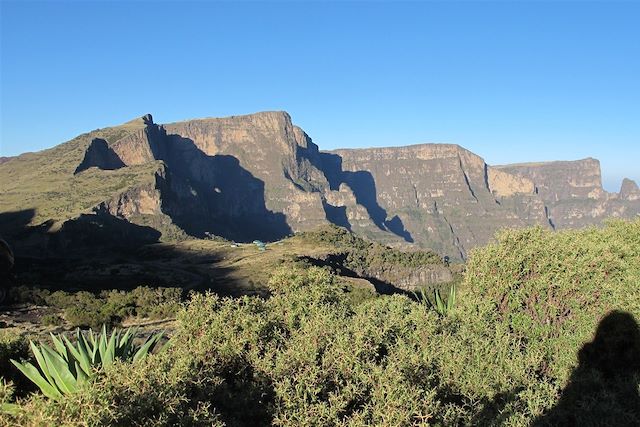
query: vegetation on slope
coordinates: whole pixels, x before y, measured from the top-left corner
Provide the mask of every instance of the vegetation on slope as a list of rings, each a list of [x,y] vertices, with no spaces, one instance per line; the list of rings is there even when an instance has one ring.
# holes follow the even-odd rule
[[[347,252],[346,267],[356,270],[365,268],[372,269],[387,265],[396,265],[404,267],[416,267],[431,264],[441,264],[443,259],[434,251],[423,251],[407,252],[388,247],[382,244],[365,240],[344,228],[333,225],[328,225],[317,230],[304,233],[300,233],[302,237],[313,242],[333,244],[337,249]]]
[[[5,424],[68,425],[395,425],[639,425],[640,334],[636,320],[640,314],[640,222],[612,222],[603,228],[555,233],[539,229],[503,232],[495,244],[473,251],[453,308],[446,317],[403,295],[382,296],[353,305],[334,275],[322,268],[281,268],[270,279],[271,298],[223,298],[210,294],[196,294],[179,315],[177,328],[166,350],[135,365],[117,363],[100,373],[92,383],[53,403],[38,394],[19,402],[22,409],[15,417],[5,416]]]
[[[117,194],[125,191],[133,185],[139,186],[144,184],[155,185],[154,172],[161,164],[155,163],[133,166],[111,171],[103,171],[93,168],[75,176],[74,171],[81,162],[87,147],[93,138],[103,138],[108,141],[114,142],[141,128],[141,126],[125,125],[100,129],[79,136],[65,143],[50,149],[35,153],[25,153],[5,163],[0,170],[1,195],[0,212],[21,211],[26,208],[37,208],[31,224],[36,225],[48,220],[63,221],[88,212],[95,206]]]
[[[182,289],[176,288],[139,286],[129,291],[107,290],[96,293],[85,291],[74,292],[56,291],[52,292],[46,289],[32,288],[24,286],[12,289],[12,297],[15,302],[42,305],[61,310],[60,314],[52,313],[42,318],[43,323],[56,326],[64,324],[70,328],[81,327],[98,328],[103,325],[114,326],[120,325],[127,318],[135,317],[153,319],[162,319],[174,316],[181,306],[182,296]]]

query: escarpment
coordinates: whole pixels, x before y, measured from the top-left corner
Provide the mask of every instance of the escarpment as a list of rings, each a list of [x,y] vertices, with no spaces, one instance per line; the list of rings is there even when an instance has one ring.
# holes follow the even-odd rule
[[[490,166],[479,156],[459,146],[446,144],[424,144],[400,147],[320,151],[305,132],[294,124],[286,112],[266,112],[242,116],[201,119],[158,125],[149,114],[119,126],[92,131],[46,151],[21,155],[0,163],[0,214],[32,209],[31,226],[47,224],[46,229],[60,229],[86,215],[107,215],[124,223],[153,229],[164,239],[216,235],[237,241],[276,240],[295,232],[309,230],[325,224],[335,224],[388,245],[427,248],[455,258],[464,258],[471,248],[487,243],[499,228],[538,225],[555,229],[597,224],[610,217],[632,218],[640,213],[640,191],[634,181],[624,180],[620,193],[608,193],[602,188],[599,162],[593,158],[577,161]]]
[[[633,181],[624,179],[620,193],[609,193],[603,189],[601,176],[600,161],[591,158],[581,160],[538,163],[530,163],[498,166],[497,169],[532,181],[540,198],[544,203],[547,209],[550,223],[556,228],[577,228],[599,223],[608,218],[632,218],[640,214],[640,200],[637,196],[637,187]]]

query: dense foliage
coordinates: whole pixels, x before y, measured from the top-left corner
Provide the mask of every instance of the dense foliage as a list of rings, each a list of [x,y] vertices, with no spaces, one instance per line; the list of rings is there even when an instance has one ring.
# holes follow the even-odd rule
[[[74,292],[56,291],[52,292],[46,289],[33,288],[23,286],[12,289],[12,297],[15,302],[26,303],[48,306],[62,310],[64,319],[55,315],[48,315],[42,323],[57,325],[62,324],[64,320],[70,327],[84,327],[99,328],[103,325],[116,326],[120,324],[122,320],[128,317],[140,317],[158,319],[175,316],[180,307],[182,290],[178,288],[153,288],[145,286],[137,287],[130,291],[114,290],[105,290],[98,293],[83,291]]]
[[[271,298],[221,298],[211,294],[194,296],[178,317],[178,326],[167,349],[132,366],[117,362],[75,393],[52,403],[37,394],[21,403],[22,410],[5,424],[68,425],[316,425],[320,426],[403,425],[594,425],[640,425],[639,371],[640,335],[636,321],[640,313],[640,221],[611,223],[604,228],[554,233],[539,228],[501,233],[496,243],[472,252],[464,282],[457,287],[456,305],[443,317],[425,305],[401,295],[383,296],[353,304],[333,275],[323,269],[286,267],[275,272],[270,282]]]
[[[534,413],[556,401],[562,388],[567,387],[560,396],[562,404],[540,421],[556,425],[592,425],[594,420],[607,419],[602,425],[640,425],[640,333],[637,322],[640,314],[640,219],[633,222],[613,221],[602,229],[592,228],[576,231],[553,232],[539,228],[500,233],[497,243],[477,250],[472,254],[467,267],[466,286],[460,296],[461,308],[473,321],[475,332],[507,349],[506,359],[512,367],[507,378],[512,378],[520,400]],[[589,354],[593,348],[600,348],[596,354]]]
[[[3,394],[8,400],[10,387],[3,387],[3,383],[10,383],[16,386],[22,391],[31,391],[30,383],[11,362],[11,359],[16,359],[21,361],[30,359],[28,342],[22,335],[11,329],[0,329],[0,378],[0,405],[3,401]]]
[[[437,253],[430,251],[424,251],[406,252],[377,243],[368,241],[341,227],[330,225],[317,230],[303,233],[306,239],[323,243],[329,243],[345,251],[347,256],[345,266],[353,270],[372,269],[383,266],[395,265],[405,267],[416,267],[428,264],[442,264],[442,259]]]

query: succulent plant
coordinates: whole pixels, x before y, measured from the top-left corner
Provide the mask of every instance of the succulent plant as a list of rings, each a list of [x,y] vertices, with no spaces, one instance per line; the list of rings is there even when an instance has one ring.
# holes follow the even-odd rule
[[[135,329],[120,330],[114,329],[109,337],[104,325],[101,332],[96,334],[90,329],[86,335],[77,328],[76,333],[76,341],[74,345],[66,336],[51,334],[54,349],[43,343],[37,344],[30,342],[31,349],[35,357],[38,367],[30,363],[22,363],[10,360],[20,371],[39,387],[43,394],[52,399],[58,399],[62,394],[73,393],[81,385],[89,380],[101,368],[111,365],[116,360],[137,362],[142,359],[153,350],[164,334],[158,333],[150,336],[140,347],[133,343],[136,333]]]
[[[454,309],[456,298],[456,287],[454,283],[449,290],[449,294],[445,301],[442,297],[439,289],[434,290],[433,299],[433,303],[429,298],[427,292],[423,289],[419,289],[418,292],[414,292],[415,298],[435,310],[439,315],[444,316],[448,315]]]

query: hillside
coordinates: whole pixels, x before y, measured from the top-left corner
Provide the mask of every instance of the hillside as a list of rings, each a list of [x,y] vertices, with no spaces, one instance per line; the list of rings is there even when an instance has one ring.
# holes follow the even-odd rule
[[[192,292],[213,292],[220,296],[240,297],[246,295],[269,296],[268,282],[273,272],[281,268],[323,267],[331,271],[354,299],[371,298],[384,294],[397,293],[409,294],[420,289],[439,289],[459,280],[462,266],[445,264],[437,253],[429,251],[405,252],[363,239],[345,229],[334,226],[325,226],[268,244],[237,243],[220,239],[191,239],[180,242],[150,244],[132,248],[89,252],[72,256],[44,257],[18,257],[14,268],[15,280],[7,301],[1,302],[0,325],[31,333],[70,329],[79,326],[117,325],[124,321],[135,323],[166,302],[174,305]],[[170,316],[166,310],[158,309],[152,320],[160,320]],[[139,309],[136,305],[148,306],[151,301],[155,301],[150,307]]]
[[[558,229],[598,224],[608,217],[632,218],[640,213],[640,194],[635,182],[625,179],[620,193],[608,193],[602,189],[599,164],[595,159],[492,167],[480,157],[457,145],[425,144],[405,147],[320,151],[303,130],[294,125],[286,112],[264,112],[250,115],[202,119],[159,125],[148,115],[119,126],[92,131],[53,148],[4,160],[0,165],[0,232],[13,242],[19,253],[48,253],[77,248],[90,243],[111,246],[138,239],[143,243],[181,240],[215,235],[241,242],[277,240],[291,234],[329,224],[339,225],[387,245],[431,249],[457,259],[465,258],[471,248],[487,243],[499,228],[538,225]],[[77,230],[94,237],[79,241]]]

